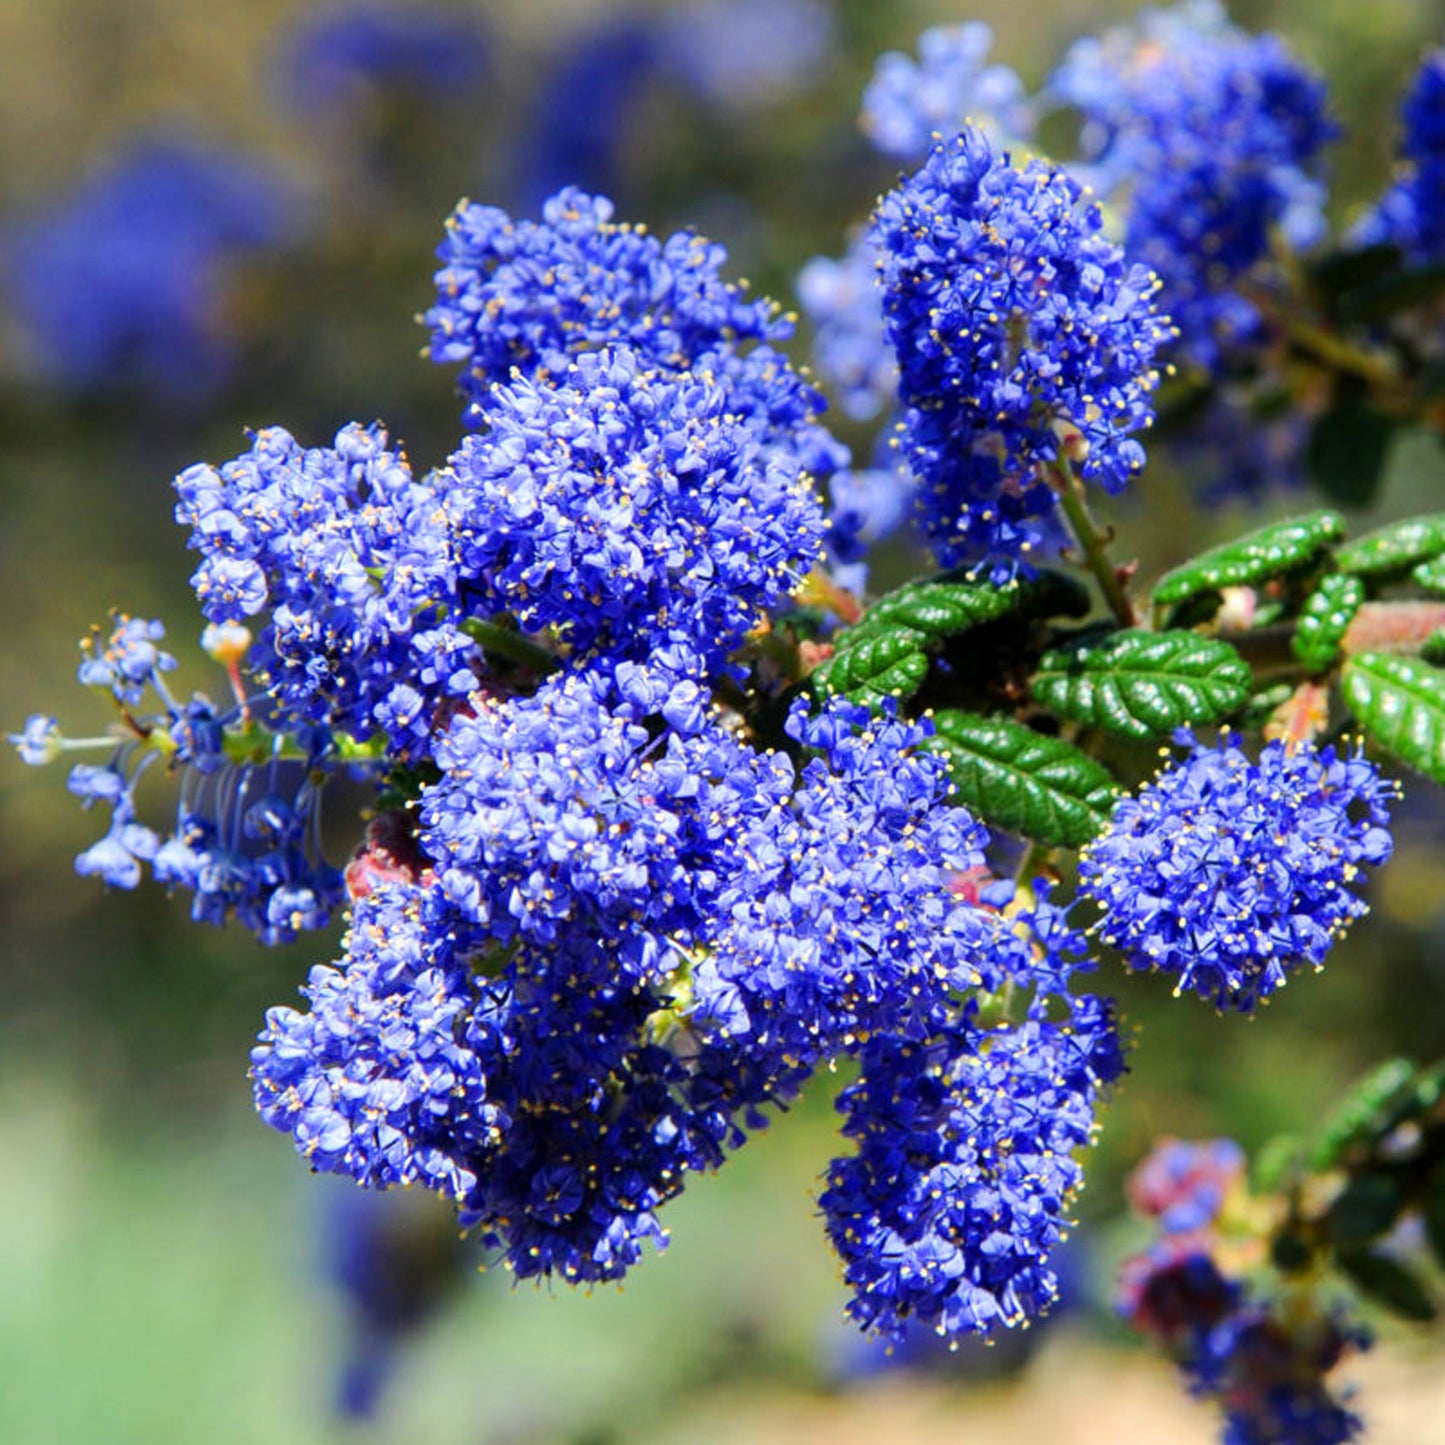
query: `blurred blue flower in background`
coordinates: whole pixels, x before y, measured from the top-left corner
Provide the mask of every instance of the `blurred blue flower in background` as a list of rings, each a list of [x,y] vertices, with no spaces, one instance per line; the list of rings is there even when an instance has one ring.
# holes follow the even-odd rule
[[[263,161],[190,140],[150,136],[135,140],[119,157],[42,211],[11,226],[0,244],[0,267],[13,311],[34,342],[38,367],[56,383],[86,390],[159,393],[169,399],[203,397],[225,378],[233,347],[228,310],[227,265],[242,253],[279,244],[300,224],[292,196],[279,175]]]
[[[535,210],[554,192],[571,185],[595,192],[615,192],[619,187],[622,155],[637,100],[657,66],[657,45],[654,31],[642,18],[624,14],[569,38],[553,57],[534,94],[516,151],[514,189],[521,209]]]
[[[422,96],[461,92],[479,82],[485,66],[486,44],[473,17],[440,9],[378,3],[332,5],[304,19],[285,39],[276,64],[283,93],[298,110],[319,113],[335,107],[363,104],[368,94],[395,90]]]
[[[657,32],[663,67],[703,100],[723,107],[747,107],[774,100],[805,87],[822,73],[833,57],[836,38],[833,12],[825,0],[687,0],[661,18]]]

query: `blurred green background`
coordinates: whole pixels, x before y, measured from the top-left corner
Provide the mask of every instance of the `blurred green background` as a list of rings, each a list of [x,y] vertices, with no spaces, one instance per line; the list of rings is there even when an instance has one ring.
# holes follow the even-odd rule
[[[899,1440],[1207,1441],[1210,1414],[1182,1399],[1166,1367],[1130,1354],[1107,1322],[1079,1322],[1048,1338],[1024,1381],[983,1387],[901,1381],[837,1390],[843,1297],[811,1198],[835,1141],[827,1091],[816,1090],[715,1179],[697,1181],[667,1213],[676,1242],[619,1291],[584,1297],[475,1279],[405,1345],[375,1421],[347,1427],[332,1408],[348,1334],[343,1303],[322,1265],[334,1181],[316,1181],[250,1111],[246,1056],[268,1003],[291,1001],[310,964],[334,957],[334,935],[263,951],[242,934],[192,926],[184,902],[150,889],[108,897],[70,865],[99,829],[65,794],[59,770],[30,771],[11,759],[0,770],[0,1440],[14,1442],[307,1442],[349,1438],[507,1442]],[[440,221],[458,196],[524,205],[529,183],[520,160],[556,57],[622,12],[600,1],[454,5],[487,46],[482,83],[436,103],[368,94],[343,114],[300,113],[278,87],[275,62],[288,34],[322,7],[284,0],[0,0],[0,228],[60,198],[137,131],[157,128],[259,153],[281,169],[308,221],[291,250],[248,258],[228,277],[221,315],[238,348],[230,380],[200,401],[144,397],[123,385],[80,393],[48,378],[12,313],[0,321],[0,581],[7,638],[0,664],[8,727],[52,710],[77,734],[106,718],[74,685],[75,639],[112,607],[167,619],[183,687],[216,685],[197,653],[183,537],[171,521],[170,476],[192,461],[233,456],[246,426],[277,421],[318,445],[346,420],[385,417],[424,467],[444,458],[459,436],[450,377],[417,357]],[[1376,912],[1316,978],[1298,980],[1255,1023],[1170,998],[1162,984],[1112,978],[1141,1033],[1081,1200],[1099,1273],[1119,1247],[1120,1178],[1158,1133],[1232,1133],[1248,1144],[1313,1122],[1352,1075],[1387,1052],[1445,1055],[1445,805],[1418,783],[1405,809],[1400,857],[1373,887]],[[833,48],[788,87],[744,106],[703,106],[679,87],[644,83],[629,106],[614,183],[621,214],[660,230],[691,222],[730,246],[739,273],[791,305],[791,277],[811,254],[834,253],[893,173],[856,135],[857,98],[879,50],[911,47],[927,24],[981,18],[995,27],[997,55],[1036,85],[1072,39],[1133,12],[1130,4],[996,0],[972,6],[836,0]],[[1236,4],[1238,23],[1281,31],[1330,77],[1347,137],[1336,150],[1336,215],[1372,197],[1388,167],[1396,99],[1424,45],[1440,42],[1445,16],[1428,0]],[[1401,1338],[1359,1370],[1378,1441],[1435,1441],[1445,1407],[1433,1345]],[[1155,468],[1118,518],[1148,569],[1174,561],[1183,542],[1226,531],[1240,514],[1201,514],[1177,480]],[[1439,448],[1408,438],[1396,447],[1376,515],[1440,507]]]

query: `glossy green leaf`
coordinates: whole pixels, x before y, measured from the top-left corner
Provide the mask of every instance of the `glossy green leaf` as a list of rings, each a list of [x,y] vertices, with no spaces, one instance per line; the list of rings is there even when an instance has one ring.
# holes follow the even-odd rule
[[[1258,1194],[1272,1193],[1282,1188],[1298,1170],[1303,1160],[1305,1151],[1303,1141],[1295,1134],[1281,1134],[1272,1137],[1254,1153],[1250,1166],[1250,1178],[1251,1192]]]
[[[1166,574],[1154,588],[1155,604],[1173,606],[1195,596],[1227,586],[1249,584],[1295,571],[1315,561],[1325,550],[1344,535],[1344,519],[1334,510],[1323,510],[1275,523],[1201,555]]]
[[[876,601],[857,625],[841,634],[837,642],[838,651],[846,651],[885,631],[907,631],[915,634],[919,646],[993,621],[1015,611],[1042,616],[1057,615],[1082,616],[1089,608],[1089,597],[1082,585],[1058,572],[1044,571],[1029,579],[1018,579],[1002,586],[951,575],[908,584]]]
[[[1434,557],[1416,566],[1412,571],[1411,575],[1416,584],[1428,591],[1440,595],[1445,594],[1445,557]]]
[[[1387,1109],[1409,1092],[1415,1078],[1416,1066],[1410,1059],[1395,1058],[1383,1062],[1358,1081],[1330,1115],[1321,1129],[1310,1152],[1309,1165],[1314,1171],[1335,1168],[1351,1150],[1378,1137],[1381,1119]]]
[[[1397,425],[1395,420],[1375,407],[1366,397],[1350,395],[1339,400],[1315,422],[1306,451],[1306,468],[1323,496],[1342,505],[1358,507],[1367,505],[1378,491],[1388,450]]]
[[[1313,672],[1322,672],[1333,666],[1339,656],[1341,640],[1366,596],[1366,586],[1359,577],[1345,574],[1331,574],[1322,579],[1317,590],[1311,594],[1302,607],[1292,644],[1295,656]]]
[[[1346,705],[1352,710],[1362,731],[1401,761],[1439,782],[1445,782],[1445,672],[1415,657],[1375,652],[1362,652],[1350,658],[1343,671],[1342,692]]]
[[[1421,1323],[1427,1323],[1436,1319],[1437,1309],[1425,1287],[1413,1272],[1394,1258],[1362,1249],[1340,1251],[1337,1256],[1340,1267],[1365,1295],[1401,1317]]]
[[[1370,578],[1402,574],[1418,563],[1445,553],[1445,513],[1421,515],[1401,520],[1353,539],[1338,550],[1335,561],[1339,570]]]
[[[877,600],[858,624],[841,635],[837,642],[838,651],[846,651],[888,631],[913,633],[915,644],[920,647],[929,641],[991,621],[1017,608],[1023,588],[1018,582],[1000,588],[956,582],[913,583]]]
[[[877,632],[856,640],[853,646],[836,653],[814,670],[812,677],[815,687],[823,693],[839,694],[860,701],[873,701],[885,696],[907,696],[917,690],[926,676],[929,663],[918,634],[906,629]]]
[[[1104,828],[1118,788],[1106,768],[1061,739],[1044,736],[1010,719],[946,710],[935,715],[937,734],[927,745],[947,756],[959,801],[986,822],[1049,845],[1081,847]]]
[[[1152,632],[1125,630],[1093,643],[1053,651],[1044,656],[1031,686],[1035,700],[1064,718],[1135,740],[1167,735],[1179,726],[1212,724],[1239,707],[1247,699],[1251,675],[1248,666],[1230,645],[1189,631]]]

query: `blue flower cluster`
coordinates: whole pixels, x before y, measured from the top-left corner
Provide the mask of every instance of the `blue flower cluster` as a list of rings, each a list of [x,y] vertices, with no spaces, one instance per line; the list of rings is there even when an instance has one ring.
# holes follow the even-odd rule
[[[644,658],[660,647],[692,647],[709,667],[734,649],[765,610],[791,593],[817,560],[822,537],[817,497],[792,448],[768,444],[768,434],[739,412],[739,398],[726,371],[651,368],[644,353],[620,345],[584,353],[556,373],[497,386],[488,397],[486,432],[467,441],[452,460],[446,499],[462,592],[469,609],[511,613],[526,632],[555,631],[573,654]]]
[[[907,457],[918,479],[922,527],[943,566],[967,563],[982,554],[1018,560],[1038,545],[1056,500],[1049,469],[1066,458],[1077,458],[1080,476],[1118,493],[1145,461],[1135,433],[1151,424],[1156,352],[1171,337],[1168,322],[1154,308],[1157,279],[1104,238],[1099,214],[1069,177],[1037,160],[1019,171],[977,131],[967,130],[936,145],[922,167],[879,203],[871,235],[881,262],[887,335],[898,354]]]
[[[1191,1145],[1168,1139],[1145,1161],[1130,1181],[1129,1193],[1138,1208],[1158,1220],[1160,1232],[1147,1251],[1125,1262],[1119,1309],[1135,1328],[1155,1338],[1177,1361],[1194,1393],[1218,1399],[1226,1413],[1224,1445],[1343,1444],[1358,1437],[1363,1424],[1328,1386],[1326,1378],[1349,1352],[1369,1347],[1371,1335],[1334,1308],[1321,1309],[1300,1292],[1282,1309],[1253,1297],[1243,1282],[1222,1270],[1216,1259],[1222,1243],[1218,1223],[1226,1194],[1242,1184],[1243,1154],[1230,1139]]]
[[[1288,972],[1303,961],[1320,968],[1331,945],[1368,907],[1354,891],[1364,864],[1378,865],[1390,857],[1389,805],[1399,790],[1360,754],[1273,741],[1253,763],[1230,737],[1208,748],[1183,732],[1178,742],[1193,748],[1188,757],[1116,807],[1108,827],[1081,855],[1081,891],[1101,905],[1098,936],[1122,952],[1128,965],[1175,975],[1177,991],[1193,990],[1222,1008],[1247,1012],[1285,983]]]
[[[511,379],[514,371],[543,380],[560,377],[575,354],[609,345],[629,346],[650,371],[687,371],[716,380],[729,394],[732,410],[755,426],[765,447],[793,455],[816,478],[846,463],[848,453],[815,421],[825,404],[776,348],[792,334],[792,324],[766,299],[754,299],[719,274],[727,253],[694,233],[678,232],[664,240],[612,220],[613,208],[608,200],[568,187],[546,202],[542,222],[516,221],[498,208],[465,203],[449,218],[436,279],[438,301],[427,313],[433,361],[459,367],[470,423],[484,422],[494,387]]]
[[[1428,54],[1400,109],[1404,132],[1400,146],[1400,171],[1395,181],[1356,232],[1355,239],[1365,244],[1392,243],[1416,260],[1428,263],[1445,258],[1445,48]]]
[[[203,396],[224,378],[234,349],[226,303],[226,267],[247,252],[280,242],[296,221],[279,179],[261,162],[189,142],[153,137],[139,141],[47,211],[13,225],[0,243],[0,264],[15,314],[36,343],[40,366],[57,382],[95,392],[137,390],[173,400]]]
[[[203,557],[191,580],[205,615],[214,624],[244,621],[270,610],[251,657],[252,672],[290,725],[325,727],[365,738],[381,727],[395,752],[424,752],[427,732],[441,699],[468,692],[477,680],[467,661],[473,644],[442,623],[448,607],[455,608],[456,568],[437,478],[417,479],[379,427],[347,426],[331,448],[306,449],[278,426],[261,430],[248,452],[218,469],[198,463],[176,478],[176,520],[190,529],[190,543]]]
[[[1122,208],[1127,254],[1156,271],[1162,283],[1161,303],[1179,328],[1178,355],[1211,372],[1262,338],[1262,317],[1241,283],[1267,284],[1255,271],[1270,255],[1275,232],[1297,250],[1321,240],[1325,229],[1320,157],[1338,130],[1328,115],[1324,84],[1273,35],[1253,36],[1230,25],[1219,3],[1197,2],[1165,12],[1145,10],[1132,26],[1076,43],[1048,86],[1057,101],[1076,107],[1084,118],[1081,159],[1092,184]]]
[[[881,152],[915,164],[923,159],[939,137],[950,137],[969,125],[980,128],[998,145],[1009,146],[1029,140],[1038,121],[1018,74],[1007,66],[986,63],[993,39],[991,29],[980,21],[934,28],[924,31],[918,42],[918,61],[897,51],[881,55],[862,99],[861,128]]]
[[[293,1135],[311,1164],[375,1185],[420,1182],[457,1200],[464,1220],[522,1276],[556,1273],[573,1282],[617,1278],[639,1259],[645,1242],[664,1243],[656,1212],[692,1172],[713,1168],[823,1063],[888,1037],[901,1048],[947,1031],[961,995],[998,971],[999,922],[950,891],[951,877],[981,861],[982,830],[943,800],[948,786],[936,758],[914,751],[922,730],[838,703],[812,718],[796,707],[789,730],[808,761],[754,749],[721,725],[701,688],[666,671],[629,664],[563,671],[528,697],[486,701],[454,721],[436,753],[441,778],[421,795],[420,869],[412,881],[386,881],[358,901],[341,965],[312,973],[309,1012],[274,1008],[252,1062],[262,1116]],[[1016,1092],[1051,1085],[1021,1067]]]
[[[81,678],[112,695],[127,740],[109,767],[76,769],[73,788],[112,807],[113,827],[80,866],[129,887],[149,861],[158,877],[193,889],[199,917],[237,916],[268,942],[324,921],[344,890],[354,906],[339,960],[311,971],[303,1008],[272,1008],[252,1060],[257,1108],[313,1166],[375,1188],[417,1185],[441,1195],[519,1277],[616,1280],[664,1237],[658,1210],[837,1058],[860,1057],[865,1075],[843,1103],[859,1157],[835,1168],[824,1204],[863,1325],[890,1336],[915,1317],[953,1333],[1032,1319],[1054,1292],[1047,1257],[1062,1235],[1099,1092],[1123,1067],[1109,1003],[1070,990],[1083,942],[1049,904],[981,903],[958,883],[984,870],[985,830],[950,800],[946,759],[922,747],[932,724],[804,695],[758,712],[743,643],[800,585],[821,551],[826,527],[809,470],[845,455],[817,424],[817,397],[774,347],[787,325],[720,275],[722,250],[688,234],[663,242],[611,221],[607,202],[567,190],[535,225],[473,207],[455,217],[433,325],[436,353],[464,367],[474,429],[444,466],[419,477],[380,427],[348,426],[321,449],[269,427],[229,464],[192,466],[177,479],[177,515],[201,557],[192,582],[209,624],[204,645],[227,669],[235,706],[172,697],[159,625],[125,618],[88,653]],[[377,800],[365,839],[343,875],[325,866],[315,845],[316,801],[328,775],[365,766]],[[135,783],[158,758],[182,775],[180,819],[166,842],[136,819]],[[931,1157],[901,1205],[892,1150],[901,1133]],[[16,743],[37,762],[67,747],[50,718],[33,718]],[[1009,1024],[996,1000],[1017,988],[1023,1016]],[[1046,193],[1055,178],[1009,176]]]
[[[255,747],[227,750],[227,731],[256,725],[250,699],[221,710],[199,693],[183,703],[174,696],[162,676],[177,667],[175,658],[157,646],[165,634],[161,623],[117,615],[109,635],[85,639],[80,683],[109,692],[121,715],[118,740],[96,740],[112,753],[105,764],[76,763],[69,775],[69,788],[88,808],[98,803],[111,810],[108,831],[76,859],[77,872],[118,888],[135,889],[148,865],[157,881],[192,893],[192,918],[219,925],[233,916],[266,943],[289,941],[301,931],[324,926],[344,895],[341,874],[325,862],[319,843],[319,805],[323,775],[320,759],[283,751],[279,737],[270,756]],[[136,798],[139,782],[159,764],[182,778],[175,824],[167,837],[141,821]],[[40,765],[90,741],[64,739],[53,718],[35,716],[13,740],[25,762]],[[154,695],[155,709],[145,710],[147,695]]]
[[[1070,992],[1070,974],[1087,965],[1084,938],[1042,897],[1031,905],[1020,898],[1007,908],[1013,928],[989,964],[988,982],[996,989],[1010,983],[1034,990],[1032,1001],[1021,1023],[989,1024],[973,1012],[927,1039],[878,1037],[863,1048],[861,1078],[840,1097],[846,1133],[857,1141],[857,1155],[834,1163],[820,1204],[854,1296],[848,1310],[861,1325],[900,1340],[920,1324],[944,1334],[984,1333],[997,1325],[1023,1325],[1047,1309],[1058,1287],[1048,1256],[1069,1228],[1068,1203],[1083,1181],[1075,1152],[1092,1140],[1097,1097],[1123,1070],[1122,1051],[1109,1000]],[[985,895],[1003,903],[1008,888]]]

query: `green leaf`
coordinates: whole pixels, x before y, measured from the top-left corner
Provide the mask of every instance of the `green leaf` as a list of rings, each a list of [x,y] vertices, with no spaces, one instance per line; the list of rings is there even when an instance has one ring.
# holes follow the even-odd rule
[[[1016,613],[1033,616],[1083,615],[1091,605],[1087,590],[1073,579],[1057,572],[1041,571],[1033,577],[998,586],[954,572],[904,586],[876,601],[859,623],[838,635],[833,655],[812,672],[815,688],[862,701],[912,694],[924,683],[929,665],[929,649],[946,638]]]
[[[838,637],[837,650],[845,651],[882,632],[905,630],[916,634],[918,646],[991,622],[1016,610],[1037,616],[1062,615],[1082,616],[1090,605],[1087,591],[1077,581],[1057,572],[1044,571],[1029,579],[1017,579],[1003,586],[951,574],[906,585],[876,601],[859,623]]]
[[[1322,579],[1318,588],[1306,601],[1302,607],[1292,644],[1295,655],[1311,672],[1320,673],[1333,666],[1339,655],[1341,642],[1354,616],[1366,597],[1365,584],[1358,576],[1332,573]]]
[[[1012,720],[945,709],[934,717],[937,735],[926,744],[947,756],[959,801],[985,821],[1048,845],[1080,847],[1096,836],[1106,824],[1118,788],[1106,768],[1061,739],[1044,736]]]
[[[1445,513],[1421,515],[1401,520],[1353,539],[1338,550],[1335,561],[1339,570],[1366,578],[1387,577],[1393,574],[1402,575],[1417,564],[1445,553]]]
[[[1428,1323],[1436,1318],[1437,1308],[1424,1286],[1413,1272],[1393,1258],[1366,1250],[1341,1250],[1337,1256],[1340,1267],[1363,1293],[1395,1314],[1420,1323]]]
[[[854,700],[872,702],[887,696],[906,696],[916,691],[926,677],[929,661],[918,634],[906,629],[878,632],[855,641],[854,645],[823,662],[811,675],[814,685],[823,693],[841,694]]]
[[[1187,631],[1151,632],[1129,630],[1117,632],[1102,641],[1053,651],[1044,656],[1031,686],[1035,700],[1064,718],[1135,740],[1167,735],[1180,725],[1213,723],[1242,705],[1248,696],[1251,677],[1248,665],[1230,645]]]
[[[1339,1248],[1352,1248],[1381,1237],[1391,1229],[1405,1207],[1406,1199],[1398,1181],[1386,1175],[1374,1173],[1364,1173],[1352,1178],[1332,1203],[1326,1215],[1326,1221],[1331,1237]]]
[[[1321,1171],[1335,1168],[1348,1152],[1378,1136],[1379,1120],[1395,1102],[1409,1093],[1415,1077],[1416,1065],[1407,1058],[1395,1058],[1383,1062],[1359,1080],[1326,1120],[1310,1152],[1308,1163],[1312,1170]]]
[[[1420,586],[1426,590],[1439,595],[1445,594],[1445,557],[1434,557],[1416,566],[1412,571],[1412,579]]]
[[[1314,425],[1306,452],[1306,467],[1315,483],[1326,498],[1347,506],[1366,506],[1377,492],[1389,446],[1396,427],[1395,421],[1362,397],[1346,396],[1334,404]]]
[[[1272,1137],[1256,1151],[1250,1166],[1250,1191],[1256,1194],[1272,1193],[1281,1188],[1291,1176],[1297,1173],[1304,1156],[1304,1145],[1302,1140],[1294,1134],[1280,1134]]]
[[[1166,574],[1154,588],[1154,603],[1167,606],[1175,605],[1200,594],[1235,585],[1245,585],[1300,569],[1311,563],[1344,535],[1344,518],[1336,511],[1322,510],[1269,525],[1232,542],[1206,552]]]
[[[1401,761],[1439,782],[1445,782],[1445,672],[1413,657],[1377,652],[1361,652],[1348,660],[1342,675],[1342,694],[1363,732]]]

